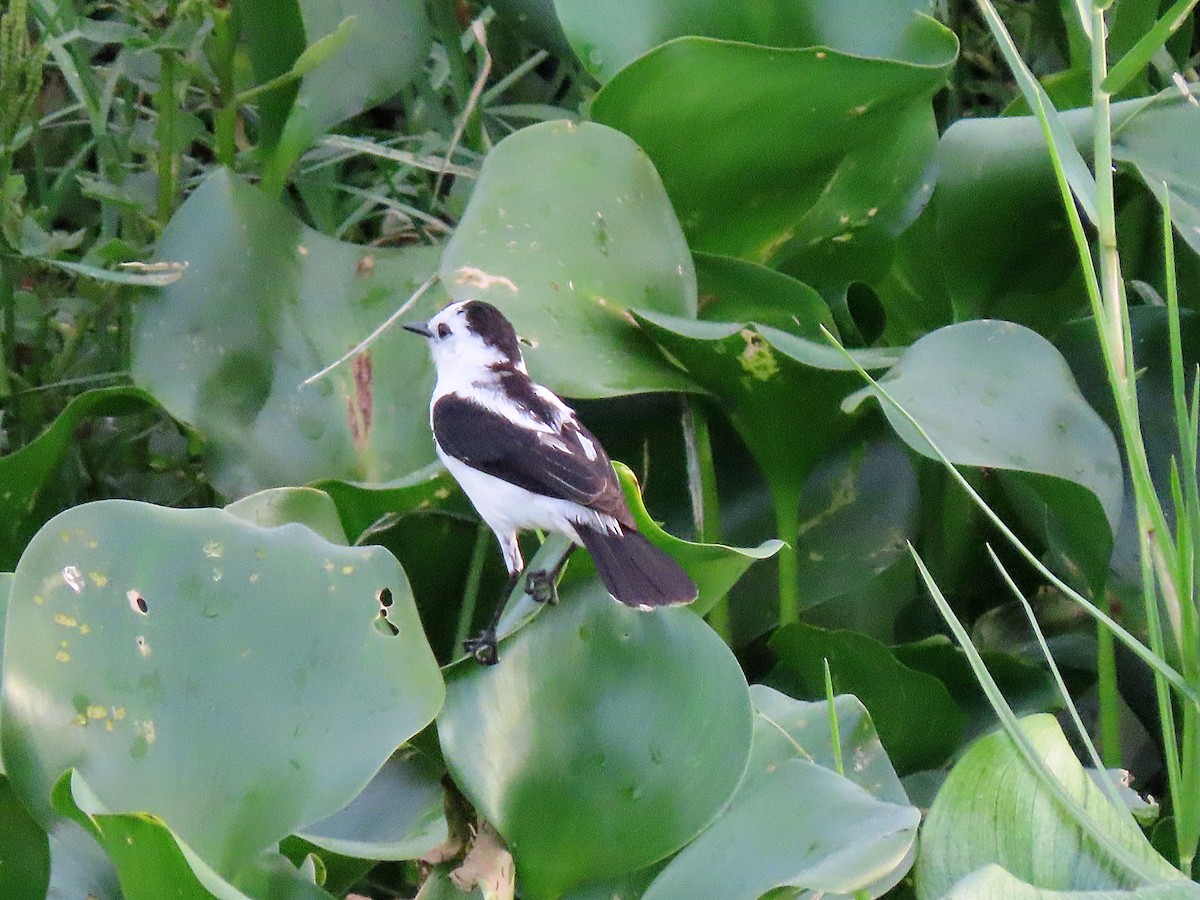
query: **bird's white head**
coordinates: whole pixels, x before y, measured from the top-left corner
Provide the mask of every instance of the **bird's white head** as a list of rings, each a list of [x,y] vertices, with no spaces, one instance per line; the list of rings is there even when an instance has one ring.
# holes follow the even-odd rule
[[[477,381],[509,365],[521,372],[526,371],[515,329],[497,308],[481,300],[468,300],[450,304],[424,324],[405,324],[405,329],[424,336],[428,341],[432,358],[441,381],[450,374],[468,381]]]

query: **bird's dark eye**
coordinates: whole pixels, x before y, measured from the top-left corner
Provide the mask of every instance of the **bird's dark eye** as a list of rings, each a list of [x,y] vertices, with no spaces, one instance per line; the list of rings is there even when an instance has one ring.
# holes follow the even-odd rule
[[[451,329],[446,323],[440,323],[437,328],[437,333],[439,338],[447,338],[451,333]]]

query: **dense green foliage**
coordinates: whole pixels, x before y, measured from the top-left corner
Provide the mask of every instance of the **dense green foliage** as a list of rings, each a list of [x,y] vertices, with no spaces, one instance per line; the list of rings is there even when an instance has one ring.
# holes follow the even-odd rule
[[[1200,835],[1200,497],[1195,476],[1200,306],[1200,113],[1195,0],[1011,0],[792,0],[750,4],[679,0],[233,0],[6,0],[0,24],[0,605],[0,897],[131,898],[523,897],[527,900],[846,897],[1200,897],[1191,869]],[[495,302],[516,324],[532,376],[571,399],[611,453],[641,530],[685,566],[701,590],[693,607],[646,614],[611,603],[582,552],[566,568],[556,606],[538,607],[519,587],[501,624],[500,665],[484,669],[460,651],[505,581],[495,541],[435,459],[426,410],[433,376],[424,345],[394,325],[468,296]],[[554,559],[563,541],[529,538],[527,557]],[[1102,759],[1075,726],[1090,714]]]

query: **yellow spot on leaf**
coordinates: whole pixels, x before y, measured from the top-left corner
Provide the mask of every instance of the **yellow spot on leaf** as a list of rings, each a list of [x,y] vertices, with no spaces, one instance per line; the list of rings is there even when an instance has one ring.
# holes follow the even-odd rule
[[[34,595],[33,600],[36,605],[43,605],[45,601],[43,596],[39,594],[40,595]]]
[[[113,709],[113,717],[118,720],[123,720],[125,717],[127,712],[125,707],[121,706]]]
[[[354,565],[344,565],[342,568],[342,575],[349,575],[353,573],[354,569]]]
[[[65,530],[59,533],[60,539],[64,542],[69,542],[71,538],[70,532]]]
[[[249,575],[249,581],[252,585],[260,579],[260,574],[256,572]]]
[[[89,625],[85,624],[81,624],[79,627],[80,635],[86,635],[91,633],[91,629]]]
[[[72,628],[76,627],[77,623],[76,619],[63,613],[56,613],[54,616],[54,621],[61,626]]]
[[[103,588],[108,584],[108,577],[102,573],[93,571],[89,573],[89,577],[96,586]]]
[[[84,715],[80,714],[75,716],[71,720],[71,724],[78,726],[85,727],[88,721]]]
[[[105,723],[105,727],[106,731],[110,732],[114,731],[114,724],[112,720],[108,719]]]
[[[107,717],[108,711],[106,707],[101,705],[89,705],[86,711],[89,719],[102,719]]]
[[[70,654],[65,650],[60,650],[55,654],[55,659],[61,663],[65,663],[70,661]]]
[[[754,379],[763,382],[767,381],[779,373],[779,367],[772,349],[760,335],[748,329],[742,329],[741,336],[747,344],[739,357],[739,362],[744,371]]]

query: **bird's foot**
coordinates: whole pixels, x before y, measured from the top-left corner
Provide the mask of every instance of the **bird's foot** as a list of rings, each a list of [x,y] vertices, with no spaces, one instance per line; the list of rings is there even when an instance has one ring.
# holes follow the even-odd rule
[[[525,590],[535,602],[555,604],[559,601],[556,585],[557,573],[543,570],[528,572],[525,585]]]
[[[497,664],[498,660],[498,652],[497,637],[494,629],[486,629],[474,637],[463,642],[464,650],[473,656],[481,665],[490,666]]]

